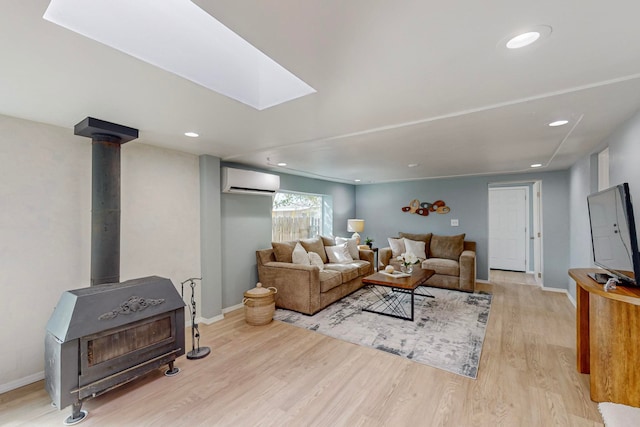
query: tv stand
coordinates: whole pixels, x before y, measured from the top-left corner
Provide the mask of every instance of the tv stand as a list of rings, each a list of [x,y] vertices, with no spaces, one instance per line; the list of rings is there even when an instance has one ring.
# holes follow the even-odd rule
[[[590,277],[590,273],[601,273],[599,269],[570,269],[569,274],[577,283],[576,289],[577,309],[576,317],[577,335],[577,368],[580,373],[590,374],[590,398],[596,402],[611,402],[640,407],[640,287],[621,287],[605,292],[603,285],[597,283]]]

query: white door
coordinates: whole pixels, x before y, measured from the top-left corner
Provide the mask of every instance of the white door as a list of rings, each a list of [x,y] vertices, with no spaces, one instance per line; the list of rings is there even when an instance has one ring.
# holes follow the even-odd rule
[[[527,271],[527,258],[528,232],[527,228],[528,206],[527,196],[528,188],[524,187],[507,187],[503,188],[489,188],[489,250],[490,256],[489,265],[491,269],[497,269],[519,271]]]

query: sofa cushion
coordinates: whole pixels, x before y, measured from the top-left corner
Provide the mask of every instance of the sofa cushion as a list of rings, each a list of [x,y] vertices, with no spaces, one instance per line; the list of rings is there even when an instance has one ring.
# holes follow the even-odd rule
[[[454,260],[441,258],[430,258],[422,261],[422,269],[430,269],[435,271],[435,274],[438,274],[458,277],[460,272],[459,262]]]
[[[324,271],[324,264],[322,260],[318,254],[314,252],[310,252],[309,254],[308,252],[308,257],[310,264],[310,265],[319,267],[320,271]]]
[[[342,283],[342,274],[338,271],[326,270],[322,270],[324,271],[320,271],[320,292],[326,292],[341,285]]]
[[[352,265],[358,267],[358,275],[362,275],[369,274],[369,273],[371,269],[371,265],[368,261],[362,260],[355,260],[348,265]]]
[[[346,243],[348,251],[352,258],[352,259],[356,260],[359,259],[359,251],[356,238],[350,238],[336,237],[335,240],[336,245],[338,245]]]
[[[309,265],[310,265],[310,262],[308,254],[306,250],[302,247],[300,243],[296,243],[296,244],[292,253],[292,261],[294,264]]]
[[[406,238],[403,238],[405,249],[407,253],[412,253],[418,257],[421,261],[427,258],[426,252],[425,241],[417,241]]]
[[[346,243],[338,245],[334,246],[330,246],[325,248],[328,259],[330,263],[339,264],[354,261],[350,254]]]
[[[445,236],[433,235],[431,240],[430,251],[430,257],[437,258],[441,258],[453,260],[458,260],[464,248],[464,240],[465,234],[459,234],[461,235],[449,236]]]
[[[320,236],[324,246],[333,246],[336,244],[335,239],[334,237],[330,236]]]
[[[292,254],[294,249],[297,242],[272,242],[272,246],[273,248],[276,261],[281,262],[285,262],[292,263]]]
[[[351,264],[337,264],[331,263],[325,265],[325,271],[330,270],[340,272],[342,276],[342,283],[345,283],[349,281],[354,279],[359,276],[359,270],[358,266]]]
[[[425,254],[427,258],[430,256],[429,252],[430,242],[432,237],[432,233],[422,234],[417,234],[400,232],[399,235],[400,238],[406,238],[415,241],[420,241],[425,242]]]
[[[395,258],[399,256],[403,253],[405,253],[405,247],[403,238],[398,239],[394,238],[388,238],[388,241],[392,251],[392,257]]]
[[[301,239],[300,242],[301,244],[307,252],[314,252],[318,254],[324,263],[327,263],[327,257],[322,239],[319,237],[308,239]]]

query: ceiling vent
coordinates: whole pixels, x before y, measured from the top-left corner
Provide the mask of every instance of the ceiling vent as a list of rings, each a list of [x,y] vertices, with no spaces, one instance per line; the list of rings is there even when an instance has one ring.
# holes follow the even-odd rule
[[[280,183],[280,176],[269,174],[255,171],[222,167],[222,192],[227,193],[252,194],[261,195],[273,195],[279,189]]]

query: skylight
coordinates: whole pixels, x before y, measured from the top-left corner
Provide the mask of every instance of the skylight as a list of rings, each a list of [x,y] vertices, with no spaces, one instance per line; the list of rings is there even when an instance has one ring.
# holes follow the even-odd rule
[[[257,109],[261,110],[316,92],[314,89],[243,39],[189,0],[93,0],[89,3],[84,0],[52,0],[44,15],[44,19],[111,47]]]

